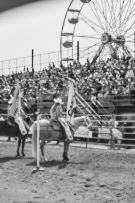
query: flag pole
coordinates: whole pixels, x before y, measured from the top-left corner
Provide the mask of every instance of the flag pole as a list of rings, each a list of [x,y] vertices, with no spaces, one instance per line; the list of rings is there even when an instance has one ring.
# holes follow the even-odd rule
[[[39,121],[40,113],[39,115],[39,110],[38,108],[37,121],[37,164],[36,169],[35,167],[32,171],[34,172],[39,171],[44,171],[44,168],[40,167],[40,162],[39,164],[40,160],[39,148],[39,144],[40,130],[40,125]]]
[[[12,104],[8,113],[8,117],[9,116],[14,118],[15,117],[16,105],[17,98],[19,94],[19,88],[20,90],[19,81],[18,79],[17,82],[16,88],[14,92],[14,97],[12,103]]]

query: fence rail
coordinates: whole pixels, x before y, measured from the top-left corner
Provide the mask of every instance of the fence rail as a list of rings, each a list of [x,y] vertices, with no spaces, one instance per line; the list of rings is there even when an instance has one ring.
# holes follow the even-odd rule
[[[33,58],[32,60],[32,55],[30,56],[26,56],[18,58],[9,59],[1,61],[0,62],[0,75],[9,75],[13,72],[17,72],[24,71],[24,68],[32,68],[32,64],[33,64],[33,68],[38,71],[40,71],[44,69],[46,66],[47,68],[49,64],[53,62],[54,63],[59,67],[60,65],[60,51],[57,51],[53,52],[49,52],[38,54],[34,54]],[[65,54],[68,55],[68,51],[65,51]]]

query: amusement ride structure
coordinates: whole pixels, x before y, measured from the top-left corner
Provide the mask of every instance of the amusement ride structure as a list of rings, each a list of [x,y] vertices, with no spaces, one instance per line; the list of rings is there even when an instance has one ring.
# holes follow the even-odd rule
[[[71,61],[76,60],[85,61],[88,57],[91,63],[91,64],[96,62],[100,60],[115,59],[119,59],[123,57],[128,58],[126,57],[133,58],[135,55],[135,34],[134,30],[135,26],[135,21],[133,20],[135,15],[135,2],[132,0],[78,0],[72,0],[66,12],[61,32],[60,48],[61,50],[61,61]],[[76,47],[80,47],[78,52]]]

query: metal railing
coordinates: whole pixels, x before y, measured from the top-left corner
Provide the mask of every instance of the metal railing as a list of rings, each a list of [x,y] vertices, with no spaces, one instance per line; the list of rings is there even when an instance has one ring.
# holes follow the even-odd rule
[[[74,135],[75,142],[83,143],[87,144],[86,145],[87,148],[89,144],[100,145],[104,145],[110,147],[111,149],[115,149],[116,147],[121,148],[135,148],[135,113],[131,115],[133,116],[127,114],[126,116],[124,115],[100,115],[104,121],[104,117],[108,117],[108,125],[104,126],[95,124],[95,120],[91,120],[93,123],[91,128],[87,129],[87,133],[85,130],[83,131],[80,125],[80,130],[81,131],[76,131]],[[51,117],[50,116],[49,114],[40,114],[40,119],[47,118],[47,119]],[[75,117],[79,117],[83,115],[77,114],[76,113]],[[116,128],[116,133],[115,131]]]
[[[24,71],[24,69],[31,69],[33,64],[33,68],[37,71],[42,71],[44,68],[49,66],[49,64],[53,63],[59,67],[60,65],[60,51],[55,51],[57,52],[48,52],[39,54],[35,54],[33,57],[33,63],[32,61],[32,55],[30,56],[26,56],[18,58],[9,59],[1,61],[0,62],[0,75],[9,75],[13,73],[11,72],[17,72]],[[65,51],[65,54],[68,55],[68,51]]]

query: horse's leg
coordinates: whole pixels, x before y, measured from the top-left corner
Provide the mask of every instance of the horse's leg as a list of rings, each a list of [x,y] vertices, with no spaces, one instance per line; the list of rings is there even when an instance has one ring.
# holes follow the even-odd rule
[[[47,159],[44,154],[44,148],[46,141],[44,140],[45,141],[41,141],[40,146],[41,154],[45,162],[46,160],[47,162]]]
[[[110,129],[110,149],[115,149],[115,135],[113,133],[112,129]]]
[[[12,138],[8,137],[7,141],[11,141],[11,139]]]
[[[57,142],[57,145],[59,145],[60,141],[59,139]]]
[[[64,147],[63,158],[64,161],[69,161],[68,154],[69,147],[70,143],[65,141],[64,143]]]
[[[121,145],[119,144],[121,144],[121,139],[118,138],[117,140],[117,144]],[[119,147],[118,145],[118,150],[120,150],[120,145]]]
[[[19,136],[18,141],[17,153],[17,157],[21,156],[20,155],[19,151],[21,143],[21,138]]]
[[[25,142],[27,135],[23,135],[22,138],[22,148],[21,153],[24,158],[25,155],[24,151],[25,143]]]

